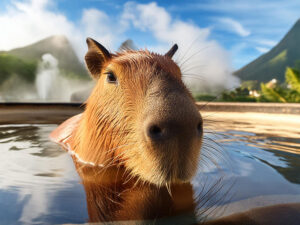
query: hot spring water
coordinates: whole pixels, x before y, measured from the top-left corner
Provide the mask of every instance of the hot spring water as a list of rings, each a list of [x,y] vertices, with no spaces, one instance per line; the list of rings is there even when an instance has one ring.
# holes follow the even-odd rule
[[[299,178],[300,166],[300,143],[297,137],[299,129],[293,128],[293,124],[282,127],[278,126],[275,133],[273,122],[269,124],[249,120],[241,123],[234,123],[228,120],[224,122],[213,122],[217,131],[206,133],[206,142],[210,147],[203,151],[211,160],[205,160],[200,163],[199,171],[192,183],[194,191],[196,196],[220,178],[222,187],[218,192],[214,193],[213,197],[222,201],[213,204],[216,208],[221,207],[221,212],[228,214],[245,210],[254,207],[284,203],[300,202],[300,182]],[[0,146],[1,154],[0,177],[0,224],[64,224],[68,223],[83,224],[87,222],[88,218],[85,192],[69,155],[57,145],[49,141],[48,136],[51,131],[55,129],[56,125],[21,124],[17,125],[9,124],[0,126]],[[217,115],[211,113],[203,117],[217,119]],[[52,80],[45,73],[41,78],[50,82]],[[218,141],[219,147],[210,142],[210,138]],[[224,212],[222,205],[229,205]],[[47,93],[44,89],[41,93],[47,97]],[[220,113],[220,117],[224,121],[224,113]],[[259,130],[254,128],[259,126]],[[215,147],[216,151],[211,147]]]

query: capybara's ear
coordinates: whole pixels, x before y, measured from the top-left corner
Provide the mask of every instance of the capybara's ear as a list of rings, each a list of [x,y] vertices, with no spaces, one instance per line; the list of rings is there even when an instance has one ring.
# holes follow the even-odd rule
[[[107,49],[99,43],[96,41],[88,37],[86,41],[88,46],[88,51],[85,56],[86,65],[87,65],[89,71],[94,78],[99,78],[100,74],[102,68],[104,63],[111,59],[111,55]]]
[[[176,44],[172,45],[174,46],[164,55],[170,58],[172,58],[174,54],[175,54],[178,49],[178,45]]]

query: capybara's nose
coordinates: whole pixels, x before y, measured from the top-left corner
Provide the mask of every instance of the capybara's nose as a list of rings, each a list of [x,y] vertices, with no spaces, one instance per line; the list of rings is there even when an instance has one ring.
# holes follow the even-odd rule
[[[200,115],[194,118],[190,118],[186,121],[173,119],[174,120],[162,121],[152,121],[146,122],[145,132],[147,137],[151,142],[155,142],[157,143],[165,141],[173,140],[177,138],[186,136],[190,137],[187,139],[194,138],[198,138],[202,137],[203,131],[202,125],[202,121]]]
[[[146,129],[147,136],[152,140],[157,140],[166,138],[165,129],[163,133],[163,129],[158,125],[154,124],[149,124]]]

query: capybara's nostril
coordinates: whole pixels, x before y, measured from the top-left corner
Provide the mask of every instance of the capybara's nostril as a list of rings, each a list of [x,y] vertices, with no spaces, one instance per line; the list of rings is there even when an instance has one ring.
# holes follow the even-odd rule
[[[199,135],[202,135],[203,131],[203,125],[202,121],[198,123],[197,126],[197,131]]]
[[[149,138],[154,140],[158,139],[162,137],[162,130],[159,126],[155,125],[150,125],[147,130],[147,134],[149,137]]]

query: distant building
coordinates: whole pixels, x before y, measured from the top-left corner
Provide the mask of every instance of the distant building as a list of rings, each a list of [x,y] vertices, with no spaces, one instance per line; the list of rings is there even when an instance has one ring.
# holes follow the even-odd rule
[[[260,94],[255,90],[250,90],[249,93],[250,96],[255,97],[260,97]]]
[[[272,89],[276,87],[278,82],[277,79],[274,78],[266,84],[266,85],[267,88],[271,88]]]

